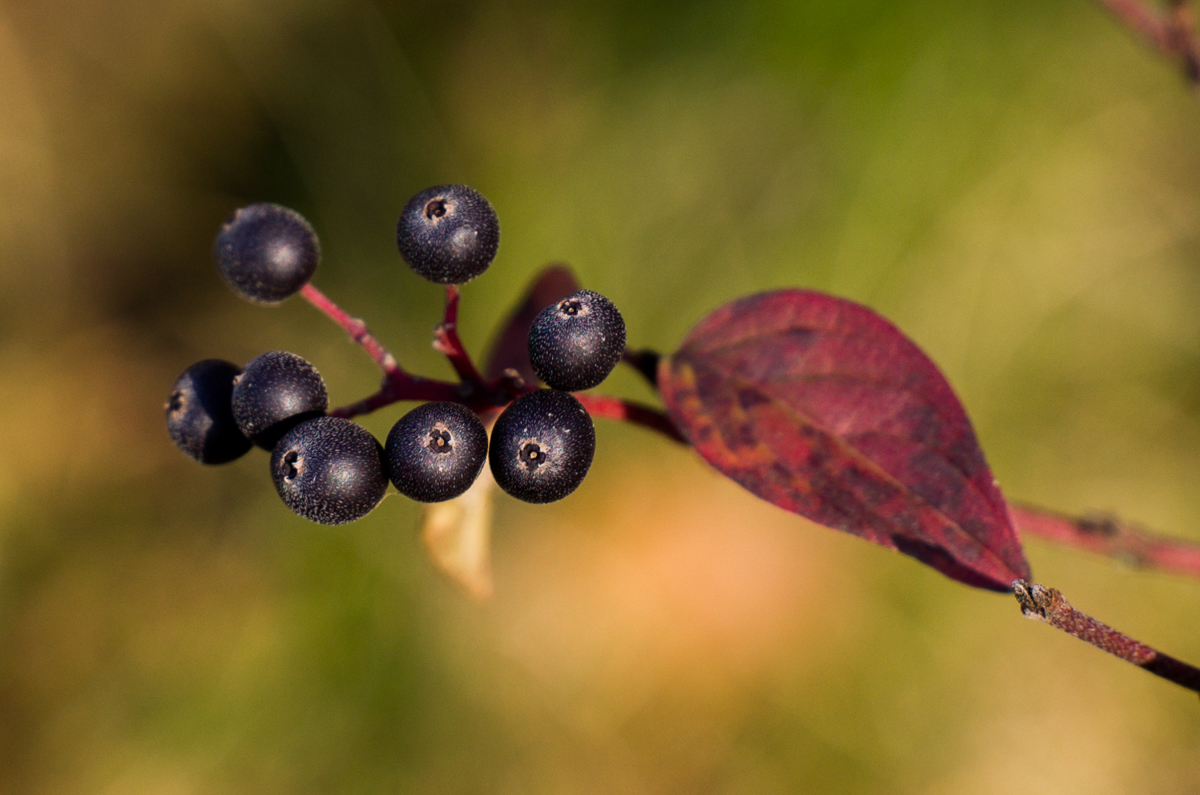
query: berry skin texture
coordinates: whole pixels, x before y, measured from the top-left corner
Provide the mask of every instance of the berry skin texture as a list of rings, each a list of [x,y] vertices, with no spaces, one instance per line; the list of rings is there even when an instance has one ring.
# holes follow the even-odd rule
[[[297,212],[277,204],[262,203],[249,205],[238,210],[223,225],[214,245],[215,258],[222,277],[241,296],[253,302],[264,304],[276,304],[296,293],[311,279],[320,260],[320,248],[317,235],[306,219]]]
[[[591,465],[595,448],[595,435],[592,419],[580,402],[568,393],[554,390],[540,390],[521,397],[508,406],[497,420],[492,432],[489,460],[492,472],[499,486],[513,497],[531,503],[550,503],[566,497],[581,484]]]
[[[357,521],[374,509],[383,498],[388,482],[383,461],[383,450],[371,433],[348,419],[331,417],[320,417],[304,421],[286,433],[273,450],[270,464],[274,484],[284,503],[297,515],[319,524],[336,525]]]
[[[566,391],[579,391],[596,387],[608,376],[620,361],[626,345],[626,332],[623,318],[613,303],[601,294],[588,290],[581,290],[542,310],[531,326],[528,341],[528,352],[533,369],[542,381],[554,389]]]
[[[231,410],[231,397],[235,378],[243,372],[236,364],[218,359],[206,359],[192,365],[180,375],[173,386],[166,405],[166,422],[169,435],[178,448],[196,461],[206,464],[222,464],[241,458],[253,445],[239,430]]]
[[[447,402],[432,402],[419,406],[406,414],[392,427],[385,445],[385,456],[391,480],[399,492],[416,501],[426,503],[441,502],[452,499],[467,491],[477,478],[487,458],[488,442],[487,432],[481,420],[470,410],[459,404]]]
[[[396,237],[400,253],[412,270],[425,279],[440,284],[462,284],[474,279],[487,269],[495,256],[499,243],[499,221],[489,201],[471,188],[461,185],[442,185],[429,188],[412,197],[402,211],[397,224]]]
[[[235,381],[231,401],[232,414],[241,432],[259,446],[269,451],[283,435],[304,420],[323,414],[328,407],[327,391],[322,378],[314,366],[301,357],[288,352],[272,351],[261,355],[246,365],[245,371]]]

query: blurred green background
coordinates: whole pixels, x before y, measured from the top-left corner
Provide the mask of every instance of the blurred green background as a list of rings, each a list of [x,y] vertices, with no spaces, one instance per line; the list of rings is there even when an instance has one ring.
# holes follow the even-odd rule
[[[1020,616],[1013,599],[968,589],[901,557],[771,508],[706,469],[693,454],[639,430],[601,423],[596,467],[574,497],[546,508],[499,500],[495,533],[496,598],[483,605],[464,598],[434,570],[417,537],[418,508],[396,495],[357,525],[319,528],[288,514],[274,493],[261,452],[223,468],[200,468],[172,449],[161,407],[178,372],[209,355],[244,362],[266,349],[291,349],[319,365],[336,404],[363,397],[378,381],[370,360],[299,300],[268,311],[239,301],[219,280],[209,254],[216,228],[235,206],[264,199],[296,206],[318,227],[326,253],[315,283],[370,324],[414,371],[450,375],[428,344],[441,297],[400,263],[391,234],[405,198],[431,183],[463,180],[492,198],[504,226],[498,262],[465,291],[463,337],[477,351],[534,272],[561,259],[623,308],[632,344],[672,350],[693,321],[727,299],[766,288],[802,284],[866,302],[900,324],[946,371],[970,411],[997,476],[1010,496],[1072,511],[1111,509],[1177,536],[1200,538],[1200,104],[1171,67],[1085,0],[769,2],[369,2],[365,0],[3,0],[0,4],[0,766],[0,793],[1030,793],[1194,793],[1200,785],[1200,706],[1193,695]],[[1179,657],[1200,663],[1200,582],[1140,571],[1033,540],[1027,549],[1038,580],[1061,588],[1076,605]],[[652,400],[634,375],[620,373],[605,390]],[[403,410],[396,406],[365,421],[381,437]]]

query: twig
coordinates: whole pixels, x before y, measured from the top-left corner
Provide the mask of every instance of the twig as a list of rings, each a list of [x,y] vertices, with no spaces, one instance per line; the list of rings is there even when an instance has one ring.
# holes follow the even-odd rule
[[[337,417],[350,418],[367,414],[401,401],[443,401],[463,403],[478,413],[491,406],[480,406],[478,402],[465,399],[461,385],[449,382],[427,379],[405,375],[398,379],[386,379],[383,387],[377,392],[357,402],[331,410],[328,415]]]
[[[1013,591],[1025,616],[1051,625],[1098,648],[1194,692],[1200,693],[1200,669],[1164,654],[1151,647],[1141,643],[1073,608],[1058,590],[1016,579],[1013,584]]]
[[[348,418],[365,414],[402,400],[449,400],[462,402],[463,392],[461,386],[448,382],[427,379],[410,374],[400,367],[395,358],[368,329],[364,321],[349,314],[309,282],[301,289],[300,294],[312,305],[344,329],[354,342],[361,346],[374,360],[384,373],[383,383],[379,392],[355,403],[332,410],[329,415]]]
[[[1169,29],[1172,35],[1175,47],[1182,61],[1186,76],[1193,85],[1200,84],[1200,42],[1197,38],[1194,17],[1189,3],[1185,0],[1173,0],[1169,17],[1170,21]]]
[[[1147,7],[1139,0],[1097,0],[1103,5],[1126,26],[1142,36],[1147,42],[1163,51],[1169,52],[1171,45],[1170,35],[1168,34],[1166,20],[1157,12]]]
[[[461,403],[481,414],[502,407],[520,395],[533,391],[536,387],[526,384],[516,371],[506,371],[500,377],[489,382],[484,380],[456,332],[459,296],[456,286],[447,286],[444,322],[435,329],[435,347],[447,356],[461,380],[459,384],[414,376],[401,368],[394,357],[369,331],[363,321],[350,315],[310,283],[300,290],[304,298],[345,330],[376,362],[384,372],[383,384],[378,392],[356,402],[331,410],[330,416],[349,418],[364,415],[401,401],[447,401]],[[611,396],[580,393],[576,395],[593,416],[629,422],[658,432],[677,442],[687,443],[665,413],[651,407]]]
[[[316,308],[343,328],[352,339],[367,351],[389,378],[395,374],[404,372],[393,355],[371,334],[364,321],[350,315],[309,282],[300,289],[300,295]]]
[[[633,423],[658,432],[679,443],[689,444],[665,413],[645,405],[611,396],[587,393],[575,393],[575,397],[579,400],[593,417],[600,417]]]
[[[433,348],[446,356],[456,373],[463,382],[478,388],[485,386],[485,379],[474,363],[458,335],[457,328],[458,307],[460,295],[456,285],[447,285],[445,289],[446,304],[443,322],[435,328]]]
[[[1164,54],[1180,63],[1186,78],[1193,86],[1200,86],[1200,43],[1197,39],[1193,17],[1187,0],[1171,0],[1169,9],[1164,13],[1148,7],[1140,0],[1097,0],[1128,28],[1138,34],[1141,38]]]
[[[1200,543],[1158,535],[1109,515],[1097,514],[1073,517],[1029,505],[1011,504],[1011,510],[1014,521],[1022,535],[1037,537],[1116,558],[1133,566],[1191,576],[1200,578]]]

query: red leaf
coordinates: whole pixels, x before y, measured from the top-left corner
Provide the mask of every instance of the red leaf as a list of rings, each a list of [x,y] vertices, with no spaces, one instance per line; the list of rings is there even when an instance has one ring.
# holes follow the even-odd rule
[[[570,269],[564,265],[555,264],[545,267],[530,285],[521,304],[517,306],[496,337],[486,361],[487,365],[485,373],[488,378],[498,378],[508,369],[515,369],[529,384],[537,384],[537,379],[528,360],[527,341],[530,327],[540,311],[546,307],[579,290],[579,285]]]
[[[987,465],[965,411],[937,367],[892,324],[862,305],[808,290],[785,290],[746,297],[716,310],[692,329],[679,352],[659,365],[660,390],[671,418],[708,463],[758,496],[820,524],[851,533],[913,557],[966,584],[1008,592],[1014,579],[1029,579],[1030,572],[1005,501]]]

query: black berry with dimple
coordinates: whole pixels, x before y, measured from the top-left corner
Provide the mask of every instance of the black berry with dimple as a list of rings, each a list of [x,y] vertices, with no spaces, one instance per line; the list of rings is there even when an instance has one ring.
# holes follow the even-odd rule
[[[166,405],[166,422],[170,437],[179,449],[195,460],[205,464],[220,464],[230,462],[244,455],[253,445],[239,429],[231,411],[231,398],[235,378],[243,371],[233,363],[218,359],[206,359],[192,365],[179,376],[172,389]]]
[[[365,516],[382,500],[388,483],[381,447],[373,435],[347,418],[319,417],[301,422],[280,439],[271,456],[271,473],[277,490],[284,503],[299,516],[317,523],[332,525],[349,523]]]
[[[567,391],[580,391],[597,386],[610,374],[620,360],[625,348],[626,334],[624,321],[616,306],[604,296],[591,290],[581,290],[542,310],[530,328],[528,350],[532,367],[542,381],[552,388]]]
[[[416,501],[428,503],[445,501],[461,495],[475,482],[487,458],[488,440],[486,429],[476,414],[460,404],[445,402],[434,402],[419,406],[402,417],[391,429],[385,445],[385,456],[390,477],[399,492]]]
[[[410,199],[402,211],[397,224],[397,244],[402,257],[417,274],[430,281],[441,284],[463,284],[482,274],[492,262],[499,244],[499,221],[489,201],[471,188],[461,185],[442,185],[426,189]]]
[[[282,351],[273,351],[261,355],[246,365],[245,371],[236,379],[231,401],[232,413],[241,432],[262,448],[272,450],[283,435],[302,421],[323,414],[328,406],[327,392],[323,380],[315,367],[300,356]]]
[[[564,498],[579,486],[589,470],[595,450],[595,435],[591,417],[579,401],[568,393],[552,390],[540,390],[517,399],[503,411],[493,428],[489,453],[491,470],[497,482],[505,492],[523,501],[534,503],[549,503]]]
[[[232,288],[248,300],[266,304],[277,303],[298,292],[311,278],[320,260],[320,248],[317,235],[306,219],[297,212],[277,204],[261,203],[246,206],[236,211],[222,227],[214,246],[215,256],[220,274]]]

